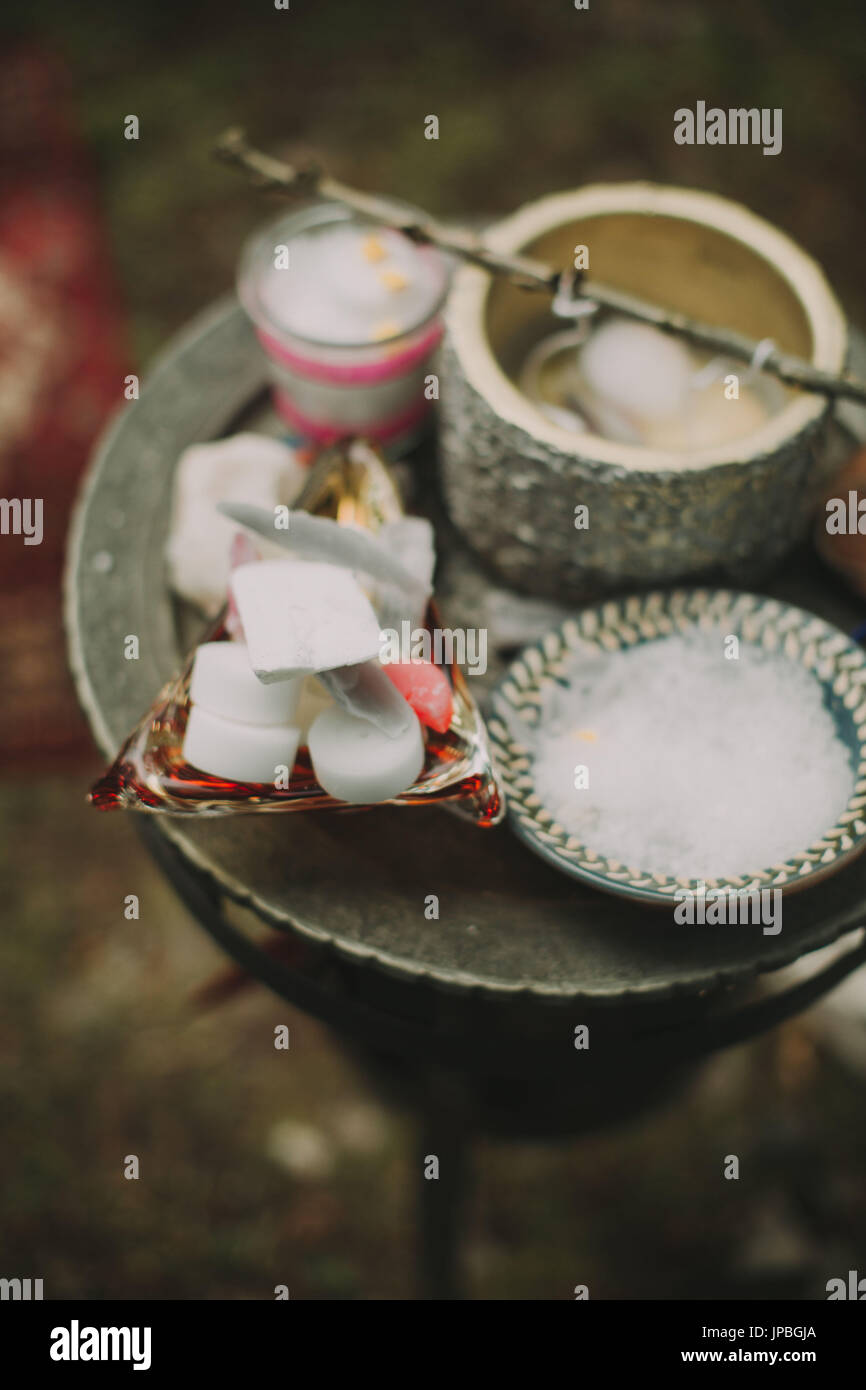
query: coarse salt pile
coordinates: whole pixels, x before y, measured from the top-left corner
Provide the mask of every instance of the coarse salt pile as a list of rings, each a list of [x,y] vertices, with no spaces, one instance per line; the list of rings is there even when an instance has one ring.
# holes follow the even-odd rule
[[[668,637],[611,654],[587,647],[576,661],[569,685],[549,691],[535,738],[534,775],[537,794],[562,826],[591,850],[638,870],[686,878],[726,880],[777,865],[813,844],[834,824],[853,792],[854,774],[848,752],[837,733],[817,680],[796,661],[740,640],[738,659],[726,658],[725,633],[695,630],[687,635]]]

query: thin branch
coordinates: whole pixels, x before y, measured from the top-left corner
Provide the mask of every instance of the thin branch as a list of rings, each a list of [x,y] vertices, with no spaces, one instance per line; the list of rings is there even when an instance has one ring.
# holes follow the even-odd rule
[[[346,205],[366,219],[391,227],[415,242],[430,245],[495,274],[507,276],[523,288],[543,291],[556,297],[556,314],[568,318],[570,304],[574,305],[574,318],[585,312],[588,304],[601,307],[683,338],[699,346],[751,364],[794,387],[866,404],[866,384],[845,373],[838,375],[821,370],[801,358],[757,341],[737,332],[701,322],[569,272],[561,272],[532,258],[497,252],[468,230],[446,226],[425,216],[420,221],[391,200],[357,190],[332,178],[314,164],[299,169],[251,147],[242,129],[232,128],[221,136],[214,151],[218,158],[243,170],[258,187],[292,196],[319,196]]]
[[[295,196],[308,196],[315,194],[346,205],[368,220],[391,227],[418,243],[434,245],[439,249],[496,273],[509,275],[527,286],[556,293],[560,275],[550,267],[526,257],[501,255],[488,248],[475,234],[460,228],[447,227],[430,219],[419,221],[391,200],[356,190],[332,178],[315,165],[298,168],[278,160],[250,146],[242,130],[233,127],[221,136],[214,151],[218,158],[245,171],[259,188]]]
[[[698,321],[675,311],[664,310],[653,304],[591,281],[580,283],[579,296],[595,304],[656,327],[662,331],[683,337],[698,346],[733,357],[751,364],[761,345],[745,335]],[[821,370],[795,355],[785,353],[776,348],[766,352],[759,355],[756,366],[789,385],[830,396],[850,399],[866,404],[866,385],[846,374],[838,375]]]

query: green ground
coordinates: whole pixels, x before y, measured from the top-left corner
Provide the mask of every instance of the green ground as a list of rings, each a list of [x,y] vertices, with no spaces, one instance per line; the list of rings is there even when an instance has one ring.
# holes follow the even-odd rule
[[[0,1109],[5,1137],[0,1154],[3,1269],[45,1278],[46,1296],[149,1298],[270,1298],[275,1284],[287,1283],[293,1298],[404,1298],[412,1294],[412,1130],[407,1118],[383,1110],[354,1066],[320,1027],[256,986],[213,1008],[200,1003],[200,986],[226,970],[225,960],[182,909],[146,858],[128,818],[99,816],[81,804],[82,775],[45,780],[28,799],[22,787],[7,784],[0,797],[5,928],[1,938]],[[588,1283],[593,1297],[822,1297],[826,1279],[861,1266],[866,1226],[862,1085],[817,1053],[801,1025],[715,1060],[681,1096],[648,1119],[619,1132],[556,1146],[483,1143],[476,1151],[476,1192],[464,1242],[470,1294],[476,1298],[569,1298],[576,1282]],[[275,1052],[272,1030],[285,1021],[292,1031],[290,1052]],[[124,920],[123,901],[130,892],[141,897],[141,920]],[[740,1182],[723,1180],[724,1155],[740,1156]],[[141,1161],[138,1181],[123,1178],[124,1160],[132,1153]]]

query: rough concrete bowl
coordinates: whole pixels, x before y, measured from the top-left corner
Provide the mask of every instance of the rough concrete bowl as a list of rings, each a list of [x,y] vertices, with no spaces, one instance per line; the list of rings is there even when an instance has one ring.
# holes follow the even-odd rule
[[[826,397],[787,391],[786,404],[757,430],[721,447],[674,455],[569,432],[546,419],[511,379],[528,347],[563,322],[553,318],[546,298],[468,266],[457,273],[449,301],[441,367],[441,466],[445,497],[454,521],[484,559],[512,586],[527,592],[579,601],[592,593],[715,575],[734,582],[754,582],[802,537],[825,475],[820,445],[831,414]],[[818,265],[787,236],[739,205],[707,193],[637,183],[591,186],[532,202],[490,230],[487,239],[496,249],[531,253],[555,265],[571,266],[576,244],[589,246],[591,278],[775,344],[833,372],[844,368],[848,335],[842,310]],[[589,507],[589,529],[575,530],[575,506]]]

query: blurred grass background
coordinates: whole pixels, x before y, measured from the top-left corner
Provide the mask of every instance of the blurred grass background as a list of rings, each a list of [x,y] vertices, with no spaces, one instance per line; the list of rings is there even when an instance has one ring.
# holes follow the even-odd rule
[[[864,131],[866,24],[856,5],[788,0],[711,4],[594,0],[586,13],[561,0],[534,6],[518,0],[437,0],[436,6],[293,0],[287,13],[262,0],[145,7],[87,0],[71,6],[10,1],[2,41],[47,49],[65,64],[78,123],[93,163],[137,366],[143,371],[175,329],[231,285],[239,245],[267,208],[207,152],[222,127],[241,121],[256,140],[294,156],[315,152],[334,174],[360,186],[399,194],[445,216],[504,212],[533,196],[586,181],[640,177],[715,190],[741,200],[794,235],[822,262],[854,320],[866,321]],[[195,991],[226,964],[156,874],[127,819],[97,818],[82,802],[98,763],[85,735],[70,767],[41,763],[0,783],[3,926],[0,935],[0,1274],[44,1277],[47,1297],[271,1298],[274,1284],[288,1283],[293,1298],[405,1298],[412,1294],[411,1130],[406,1118],[385,1112],[353,1065],[322,1029],[257,987],[212,1010],[195,1003]],[[863,1080],[820,1052],[804,1022],[714,1061],[685,1096],[627,1130],[561,1146],[483,1145],[465,1248],[473,1297],[568,1298],[579,1281],[596,1297],[822,1297],[826,1279],[863,1264],[865,1225]],[[783,107],[784,148],[776,159],[755,148],[682,148],[673,143],[673,111],[702,99],[714,105]],[[290,1053],[273,1051],[273,1027],[286,1021],[293,1030]],[[742,1181],[721,1181],[724,1154],[741,1155]],[[140,894],[141,921],[123,920],[123,897]],[[140,1181],[122,1179],[124,1155],[140,1155]],[[423,139],[425,115],[439,115],[439,142]],[[140,140],[123,139],[125,115],[139,116]],[[44,679],[62,681],[60,650]]]
[[[731,0],[723,5],[670,0],[663,6],[632,0],[599,0],[581,13],[567,0],[532,6],[524,0],[438,0],[434,8],[380,0],[291,0],[291,10],[278,12],[268,0],[125,7],[103,0],[41,6],[37,18],[27,0],[6,0],[8,28],[50,45],[67,60],[84,135],[94,157],[141,364],[161,346],[169,332],[231,283],[240,240],[262,218],[262,201],[207,156],[215,134],[231,123],[243,123],[256,140],[291,153],[314,152],[336,176],[426,205],[442,216],[502,212],[543,193],[597,179],[645,178],[710,189],[740,199],[799,238],[825,267],[856,318],[866,311],[866,280],[862,251],[866,204],[861,138],[866,116],[866,28],[860,8],[846,0],[816,5],[809,0]],[[757,147],[682,147],[673,142],[673,112],[700,99],[709,105],[783,108],[785,141],[780,156],[766,158]],[[132,113],[141,121],[139,142],[123,140],[123,116]],[[440,140],[424,140],[424,116],[440,118]]]

